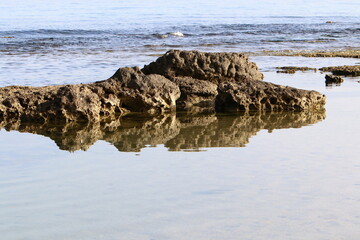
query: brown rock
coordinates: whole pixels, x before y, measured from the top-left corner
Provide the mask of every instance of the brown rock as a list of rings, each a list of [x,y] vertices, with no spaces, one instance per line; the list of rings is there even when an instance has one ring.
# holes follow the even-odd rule
[[[294,110],[298,111],[313,108],[321,108],[325,103],[325,96],[316,92],[296,89],[259,81],[263,76],[258,70],[256,64],[249,61],[247,57],[239,53],[203,53],[195,51],[183,51],[171,50],[150,65],[144,67],[145,74],[138,68],[120,68],[110,79],[89,84],[85,84],[39,87],[10,87],[0,88],[0,120],[19,119],[23,121],[37,121],[41,122],[54,121],[85,121],[100,121],[106,119],[113,119],[120,115],[130,112],[141,112],[151,114],[169,112],[176,109],[195,112],[212,111],[265,111]]]
[[[192,77],[173,77],[173,82],[177,84],[180,88],[181,94],[180,98],[176,102],[177,110],[183,111],[181,110],[197,112],[212,111],[216,110],[215,109],[215,101],[218,94],[217,85],[210,82],[191,78]]]
[[[360,76],[360,65],[356,65],[352,66],[344,65],[346,66],[338,66],[326,67],[320,68],[320,70],[326,72],[330,72],[335,75],[350,76]]]
[[[111,92],[118,95],[122,102],[122,107],[123,107],[133,112],[142,112],[153,113],[166,112],[175,110],[176,105],[176,101],[180,96],[180,91],[178,86],[174,83],[162,76],[154,74],[149,75],[145,75],[137,68],[120,68],[110,79],[97,83]]]
[[[277,67],[277,69],[281,69],[276,72],[278,73],[282,73],[293,74],[297,71],[301,71],[303,72],[308,71],[312,71],[316,72],[318,70],[315,68],[303,67],[289,66],[286,66],[282,67]]]
[[[141,70],[146,74],[159,74],[171,79],[175,77],[191,77],[197,79],[209,81],[216,84],[225,81],[262,80],[264,75],[258,71],[258,68],[255,63],[249,61],[248,57],[241,53],[207,53],[195,51],[188,51],[170,50],[164,55],[160,57],[155,61],[146,66]]]
[[[345,80],[339,76],[329,75],[327,74],[325,77],[326,81],[325,79],[325,84],[327,85],[336,84],[340,84]]]
[[[307,109],[322,109],[325,103],[325,96],[315,91],[311,91],[273,84],[268,82],[258,81],[245,81],[237,83],[229,82],[220,83],[218,90],[219,93],[216,104],[216,109],[219,111],[243,111],[247,112],[256,111],[301,111]]]
[[[178,86],[169,80],[159,75],[150,75],[146,76],[137,69],[127,68],[123,68],[118,70],[114,76],[107,80],[89,84],[66,85],[45,87],[10,87],[0,88],[0,119],[20,118],[24,121],[39,121],[43,122],[48,121],[98,121],[105,118],[114,117],[129,111],[153,113],[171,111],[175,109],[175,102],[180,95],[180,91]]]

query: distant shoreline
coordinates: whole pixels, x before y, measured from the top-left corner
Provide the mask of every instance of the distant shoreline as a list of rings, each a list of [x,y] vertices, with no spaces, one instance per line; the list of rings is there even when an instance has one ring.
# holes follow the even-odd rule
[[[290,50],[270,51],[265,51],[254,53],[249,53],[249,55],[264,56],[264,55],[273,56],[292,56],[313,57],[332,57],[353,58],[360,58],[360,50],[358,49],[351,49],[347,50],[335,50],[331,51],[331,50],[327,51],[319,50],[300,50],[296,51]]]

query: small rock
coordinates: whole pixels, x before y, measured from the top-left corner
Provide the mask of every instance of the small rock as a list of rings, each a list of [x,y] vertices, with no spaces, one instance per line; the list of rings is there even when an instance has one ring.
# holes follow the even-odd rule
[[[278,73],[282,73],[293,74],[297,71],[304,71],[302,72],[308,71],[312,71],[316,72],[317,70],[316,68],[304,67],[287,66],[283,66],[285,67],[277,67],[277,69],[282,69],[276,72]]]
[[[336,84],[340,84],[345,80],[339,76],[336,76],[327,74],[325,77],[326,81],[325,80],[326,85]]]

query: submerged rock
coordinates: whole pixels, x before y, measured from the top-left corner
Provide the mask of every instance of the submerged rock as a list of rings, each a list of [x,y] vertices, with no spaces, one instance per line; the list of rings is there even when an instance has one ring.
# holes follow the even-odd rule
[[[25,87],[15,86],[0,88],[0,120],[19,119],[23,121],[37,121],[41,122],[52,121],[97,121],[116,118],[121,115],[131,112],[141,112],[149,114],[157,114],[176,110],[196,112],[233,111],[301,111],[307,109],[320,109],[325,103],[325,96],[317,92],[304,90],[281,86],[261,81],[263,76],[258,70],[257,66],[244,55],[239,53],[204,53],[196,51],[184,51],[172,50],[142,69],[136,68],[121,68],[110,78],[106,80],[88,84],[84,84],[38,87]]]
[[[166,53],[155,61],[146,66],[141,70],[146,74],[159,74],[171,79],[175,77],[191,77],[196,79],[209,81],[216,84],[226,81],[259,80],[263,80],[263,74],[259,72],[257,65],[249,60],[248,57],[241,53],[229,53],[225,52],[215,53],[207,53],[195,51],[187,51],[171,50]]]

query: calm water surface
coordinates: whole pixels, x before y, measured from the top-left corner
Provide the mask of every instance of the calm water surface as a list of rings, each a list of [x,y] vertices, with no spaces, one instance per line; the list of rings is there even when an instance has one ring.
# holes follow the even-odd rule
[[[360,239],[360,207],[360,82],[360,78],[346,78],[341,86],[325,86],[323,73],[317,72],[298,72],[292,75],[276,73],[276,67],[286,65],[317,67],[360,63],[358,59],[253,56],[252,60],[256,62],[265,76],[265,81],[320,91],[327,96],[326,112],[285,113],[246,116],[236,115],[167,115],[154,118],[125,117],[112,123],[100,124],[55,126],[47,125],[25,125],[17,122],[0,124],[0,237],[7,240],[38,239],[100,239],[113,240],[225,239]],[[193,2],[155,1],[85,1],[54,1],[52,5],[40,0],[32,1],[15,0],[10,2],[0,1],[0,86],[19,84],[36,86],[50,84],[90,82],[110,77],[118,67],[140,65],[156,59],[156,55],[173,48],[213,51],[238,51],[336,49],[359,47],[359,7],[356,1],[325,1],[302,1],[255,1],[250,5],[244,1],[197,1]],[[183,32],[183,37],[176,36],[175,32]],[[324,24],[331,19],[335,24]]]

